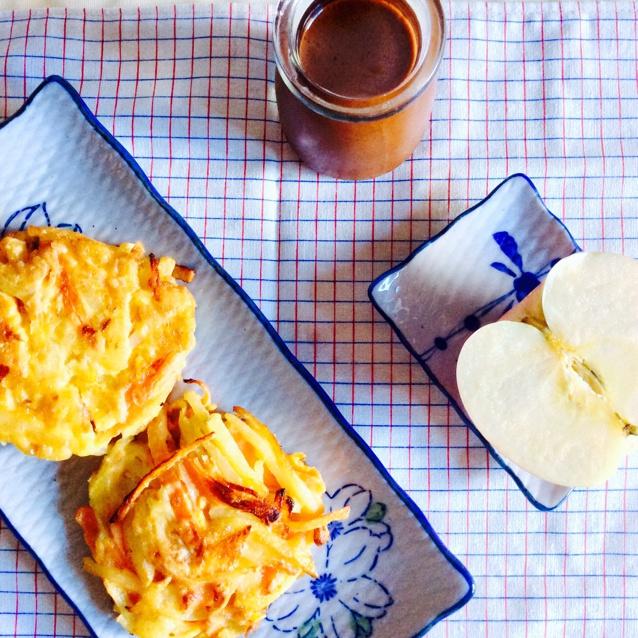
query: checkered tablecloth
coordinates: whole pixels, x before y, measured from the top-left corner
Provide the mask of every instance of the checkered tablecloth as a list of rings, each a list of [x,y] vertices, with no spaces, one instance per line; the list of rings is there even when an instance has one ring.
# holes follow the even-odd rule
[[[605,486],[575,491],[554,513],[537,512],[464,424],[372,308],[366,293],[369,283],[489,192],[508,175],[522,171],[532,179],[550,209],[562,219],[583,249],[615,251],[638,257],[638,5],[630,3],[499,4],[451,2],[445,6],[449,22],[449,38],[430,127],[414,156],[391,174],[367,182],[338,182],[302,167],[281,136],[273,90],[272,6],[205,4],[88,11],[58,9],[0,13],[0,115],[11,116],[46,75],[59,74],[71,82],[104,125],[131,152],[159,190],[196,231],[216,258],[241,284],[397,480],[423,510],[445,544],[466,565],[477,583],[474,599],[430,632],[433,637],[638,637],[638,489],[638,456],[630,459]],[[0,636],[87,636],[87,631],[3,522],[0,526]]]

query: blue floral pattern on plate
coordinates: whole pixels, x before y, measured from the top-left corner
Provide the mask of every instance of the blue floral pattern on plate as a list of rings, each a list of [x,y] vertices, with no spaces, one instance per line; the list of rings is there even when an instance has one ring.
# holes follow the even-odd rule
[[[369,298],[432,380],[450,400],[461,417],[483,442],[493,456],[510,474],[532,504],[542,510],[555,509],[566,497],[571,489],[540,480],[501,456],[479,433],[463,410],[456,383],[456,363],[461,347],[469,335],[483,324],[495,321],[539,284],[558,260],[580,249],[562,222],[547,209],[533,184],[525,175],[516,174],[504,181],[481,202],[461,215],[437,235],[423,244],[404,261],[376,279],[369,288]]]
[[[9,215],[3,225],[0,237],[4,237],[8,231],[24,230],[28,226],[41,226],[48,227],[52,226],[51,217],[48,212],[46,202],[42,202],[36,204],[23,207]],[[81,233],[82,229],[78,223],[59,222],[55,227],[62,228]]]
[[[360,638],[374,636],[374,620],[384,617],[394,601],[389,589],[374,575],[384,555],[393,545],[392,528],[384,521],[388,507],[383,503],[375,501],[371,492],[356,484],[348,484],[327,497],[327,509],[332,511],[348,504],[352,511],[347,521],[330,523],[330,539],[315,558],[318,574],[318,579],[302,578],[272,607],[267,618],[274,631],[302,638]],[[316,607],[302,605],[299,599],[311,593]]]

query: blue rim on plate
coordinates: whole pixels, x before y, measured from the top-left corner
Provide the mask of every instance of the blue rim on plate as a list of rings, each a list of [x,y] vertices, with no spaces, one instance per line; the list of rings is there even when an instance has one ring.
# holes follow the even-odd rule
[[[218,263],[209,253],[200,239],[185,221],[159,194],[130,153],[101,124],[69,82],[58,76],[50,76],[43,81],[16,113],[0,125],[0,131],[24,114],[42,91],[56,85],[66,92],[89,125],[107,143],[132,171],[139,182],[159,207],[180,227],[201,257],[223,280],[242,301],[265,330],[269,338],[287,361],[314,393],[336,423],[368,459],[380,477],[411,514],[425,533],[424,538],[429,538],[434,546],[447,562],[448,566],[460,575],[460,581],[464,582],[463,593],[452,604],[441,610],[412,636],[416,638],[423,635],[441,620],[464,606],[474,594],[474,582],[469,572],[441,541],[421,510],[397,483],[377,457],[341,414],[326,392],[292,353],[267,319],[253,301],[239,285]],[[56,581],[46,563],[4,512],[0,511],[2,518],[37,562],[65,599],[83,621],[93,636],[98,636],[91,624],[76,602]]]
[[[441,333],[457,339],[457,352],[464,339],[481,323],[494,321],[535,287],[558,259],[581,249],[560,219],[547,208],[531,180],[525,174],[517,173],[504,180],[481,201],[462,213],[441,231],[423,243],[404,260],[376,278],[368,287],[368,295],[375,308],[391,327],[399,339],[421,366],[434,385],[440,389],[463,421],[479,438],[493,457],[508,473],[532,505],[542,511],[552,511],[563,502],[571,490],[563,486],[556,486],[531,476],[502,457],[475,427],[464,411],[457,393],[454,368],[456,359],[450,354],[444,381],[428,362],[429,358],[437,349],[446,350],[447,339],[440,337],[432,341],[429,350],[425,352],[418,333],[426,324],[441,322]],[[456,324],[448,317],[429,316],[425,303],[423,309],[409,307],[410,320],[405,320],[406,306],[413,306],[419,303],[424,297],[409,299],[395,304],[395,299],[408,294],[399,290],[398,278],[417,268],[415,261],[423,260],[428,249],[432,250],[441,241],[458,246],[461,238],[465,250],[482,249],[488,244],[512,263],[511,267],[498,261],[485,263],[485,271],[488,275],[497,271],[508,275],[513,280],[502,285],[500,296],[491,297],[479,311],[458,315]],[[552,247],[555,251],[550,259],[543,254],[542,266],[534,272],[525,272],[519,250],[523,252],[510,232],[494,232],[492,226],[508,222],[513,228],[524,219],[523,214],[534,214],[536,224],[530,223],[524,234],[527,238],[544,232],[554,240]],[[459,273],[457,280],[451,279],[439,292],[441,298],[454,294],[472,296],[477,286],[471,289],[463,277]],[[526,202],[528,209],[523,212],[517,207],[508,208],[507,198],[512,190]],[[428,279],[425,267],[421,273],[411,275],[413,281],[417,278]],[[471,235],[461,229],[470,223],[474,224]],[[528,481],[534,484],[534,489],[528,488]],[[467,318],[472,319],[473,325],[468,325]],[[518,270],[520,275],[516,275],[512,268]],[[476,221],[481,214],[482,222]],[[544,245],[541,240],[536,247]]]

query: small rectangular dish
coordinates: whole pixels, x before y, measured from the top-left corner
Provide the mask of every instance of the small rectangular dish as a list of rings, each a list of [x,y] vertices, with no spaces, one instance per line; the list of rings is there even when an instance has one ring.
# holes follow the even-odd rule
[[[522,174],[515,174],[503,182],[482,201],[462,214],[437,235],[424,243],[400,264],[378,277],[368,288],[371,301],[432,380],[448,398],[462,419],[482,441],[495,459],[511,476],[531,503],[540,510],[553,510],[569,495],[570,488],[544,481],[530,474],[499,454],[480,434],[464,411],[456,384],[456,362],[462,345],[472,332],[482,325],[495,321],[522,299],[543,279],[558,260],[580,249],[563,223],[548,210],[530,179]]]

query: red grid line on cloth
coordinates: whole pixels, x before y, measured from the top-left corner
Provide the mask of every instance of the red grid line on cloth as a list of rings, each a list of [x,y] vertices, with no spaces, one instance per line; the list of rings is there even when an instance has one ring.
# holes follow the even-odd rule
[[[599,107],[601,112],[599,120],[600,132],[600,136],[599,140],[600,146],[600,152],[602,160],[602,168],[603,174],[606,174],[606,158],[603,121],[604,123],[603,106],[603,87],[602,68],[600,56],[601,52],[600,47],[600,21],[597,21],[597,27],[598,63],[598,87]],[[605,224],[604,209],[606,180],[603,178],[600,196],[600,204],[601,208],[600,212],[601,232],[601,250],[605,251]]]
[[[73,83],[107,128],[114,132],[232,275],[238,278],[296,353],[425,512],[442,539],[476,577],[476,595],[469,605],[432,629],[431,636],[632,636],[638,633],[636,598],[638,521],[637,460],[631,458],[606,486],[574,492],[557,512],[543,514],[534,510],[461,421],[367,302],[366,285],[517,170],[528,172],[553,212],[563,219],[581,245],[638,255],[638,132],[636,128],[638,32],[636,4],[499,5],[448,3],[449,39],[428,135],[411,159],[390,175],[353,185],[317,175],[302,166],[280,136],[273,93],[272,8],[218,5],[95,11],[51,10],[0,14],[0,46],[4,116],[12,114],[47,73],[60,73]],[[86,631],[5,526],[0,526],[0,636],[86,636]]]

